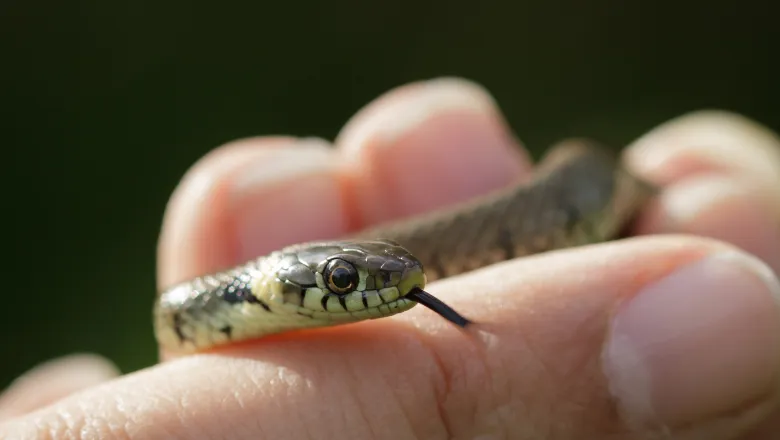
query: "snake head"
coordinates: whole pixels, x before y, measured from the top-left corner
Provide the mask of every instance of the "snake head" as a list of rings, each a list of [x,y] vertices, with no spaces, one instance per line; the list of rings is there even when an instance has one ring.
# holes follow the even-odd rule
[[[351,321],[388,316],[408,310],[419,302],[462,327],[467,321],[451,309],[423,290],[427,281],[422,263],[406,249],[397,243],[386,239],[300,244],[282,251],[274,270],[276,277],[282,284],[284,303],[298,308],[298,314],[308,315],[317,320],[334,321]]]
[[[414,301],[405,298],[407,294],[424,288],[426,280],[422,263],[404,248],[390,240],[367,240],[314,243],[296,246],[282,251],[274,270],[277,279],[283,283],[284,303],[298,305],[299,313],[308,314],[317,319],[346,321],[387,316],[407,310],[415,305]]]

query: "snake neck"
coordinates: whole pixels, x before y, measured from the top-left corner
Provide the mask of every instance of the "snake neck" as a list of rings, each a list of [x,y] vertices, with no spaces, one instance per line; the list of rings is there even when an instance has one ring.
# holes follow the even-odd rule
[[[277,252],[222,272],[199,277],[166,290],[156,303],[154,313],[157,339],[160,346],[174,352],[192,352],[206,349],[232,341],[264,336],[281,330],[305,327],[312,323],[310,317],[298,315],[296,307],[285,299],[285,285],[274,276],[272,269],[280,257]],[[269,326],[268,322],[276,322],[275,326]]]

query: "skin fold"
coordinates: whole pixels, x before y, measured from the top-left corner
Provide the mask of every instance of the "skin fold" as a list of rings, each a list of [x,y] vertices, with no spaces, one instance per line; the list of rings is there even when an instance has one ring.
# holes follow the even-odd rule
[[[479,324],[463,332],[421,306],[387,319],[272,336],[188,357],[162,352],[159,365],[121,376],[107,360],[89,355],[54,360],[21,376],[0,397],[0,438],[407,438],[634,439],[657,438],[706,439],[772,439],[780,432],[780,413],[777,409],[780,361],[780,140],[765,128],[738,115],[707,110],[678,117],[638,138],[624,153],[625,164],[637,174],[663,187],[661,194],[646,207],[629,239],[513,260],[429,284],[426,289]],[[159,288],[245,261],[292,243],[338,237],[370,225],[439,208],[515,182],[518,175],[529,176],[534,166],[486,90],[468,81],[448,78],[405,85],[377,98],[348,121],[332,147],[322,140],[290,137],[256,137],[221,146],[193,165],[172,195],[163,222],[158,251]],[[285,217],[266,215],[285,202]]]

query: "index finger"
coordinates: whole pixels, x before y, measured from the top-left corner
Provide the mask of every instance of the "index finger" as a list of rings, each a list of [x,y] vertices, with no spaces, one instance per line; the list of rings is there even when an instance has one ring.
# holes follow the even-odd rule
[[[502,186],[523,174],[530,166],[508,131],[491,97],[480,87],[460,80],[440,80],[414,84],[389,92],[364,108],[348,123],[333,149],[324,141],[284,137],[254,138],[220,147],[195,164],[176,189],[166,212],[158,248],[158,287],[163,288],[192,277],[229,267],[292,243],[339,237],[366,225],[435,208]]]

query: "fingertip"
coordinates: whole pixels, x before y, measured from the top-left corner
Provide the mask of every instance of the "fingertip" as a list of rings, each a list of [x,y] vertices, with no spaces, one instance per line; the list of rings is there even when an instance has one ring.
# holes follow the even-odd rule
[[[780,286],[776,277],[764,263],[748,254],[732,249],[710,254],[684,265],[642,287],[617,307],[604,349],[604,368],[610,390],[629,425],[636,428],[655,430],[659,427],[696,438],[704,432],[737,433],[750,429],[775,406],[778,398],[778,373],[780,369],[780,301]]]
[[[630,166],[657,183],[667,184],[689,176],[711,172],[721,172],[733,173],[768,184],[777,185],[780,180],[780,139],[768,128],[739,114],[717,110],[708,110],[689,113],[671,120],[655,128],[634,142],[626,151],[626,158]]]
[[[158,246],[158,284],[161,289],[188,278],[228,267],[262,255],[287,244],[342,234],[347,228],[347,215],[338,165],[332,150],[326,142],[316,139],[300,139],[285,137],[243,139],[223,146],[198,161],[186,174],[174,192],[166,210]]]
[[[496,111],[497,105],[494,99],[486,89],[479,84],[460,78],[443,77],[435,79],[414,82],[393,89],[381,95],[361,109],[344,125],[335,142],[346,151],[354,152],[362,149],[366,138],[380,138],[386,143],[391,143],[442,111],[457,110],[470,110],[476,113],[488,113]]]
[[[530,161],[509,130],[492,97],[482,86],[460,79],[443,78],[406,85],[383,95],[358,112],[345,126],[336,142],[341,154],[352,162],[348,182],[359,208],[359,224],[366,225],[419,213],[473,197],[516,181],[530,169]]]

